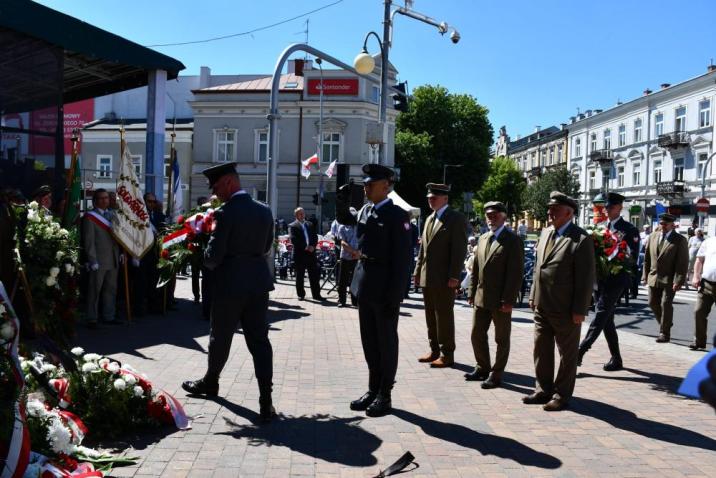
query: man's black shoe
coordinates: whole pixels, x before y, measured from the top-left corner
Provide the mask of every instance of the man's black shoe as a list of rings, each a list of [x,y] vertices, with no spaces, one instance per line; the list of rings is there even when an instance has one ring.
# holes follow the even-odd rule
[[[577,365],[578,367],[582,366],[583,357],[586,353],[586,350],[580,349],[579,350],[578,354]]]
[[[359,411],[363,411],[367,409],[375,399],[377,395],[375,392],[368,391],[363,396],[358,399],[351,402],[350,407],[351,410]]]
[[[370,417],[378,417],[383,416],[391,412],[392,406],[391,398],[378,394],[373,402],[367,407],[366,411],[366,415]]]
[[[219,387],[218,383],[207,383],[204,378],[194,381],[186,381],[182,383],[182,388],[187,392],[196,395],[204,395],[208,397],[215,397],[218,395],[218,391]]]
[[[303,296],[299,296],[298,299],[298,301],[304,301],[305,299],[305,297]]]
[[[623,369],[623,366],[621,358],[616,358],[612,357],[607,363],[603,365],[603,370],[611,372],[612,371],[618,371]]]
[[[317,301],[322,302],[327,300],[327,298],[319,295],[320,296],[313,297],[313,300]]]
[[[688,346],[690,350],[698,351],[699,350],[705,350],[706,346],[705,344],[698,344],[695,342],[693,342]]]
[[[551,395],[544,393],[538,393],[534,393],[529,395],[522,398],[522,402],[525,404],[546,404],[551,401],[552,398]]]
[[[271,400],[264,401],[260,400],[260,410],[259,414],[261,423],[266,424],[270,423],[276,416],[276,411],[272,404]]]
[[[491,373],[489,377],[481,384],[481,388],[486,389],[491,389],[499,387],[501,384],[501,379],[499,375],[495,373]]]
[[[670,336],[662,333],[660,333],[658,337],[655,341],[658,343],[666,343],[670,342]]]
[[[476,367],[473,371],[469,373],[465,373],[464,376],[466,381],[483,381],[487,379],[488,377],[488,373],[482,371]]]
[[[339,308],[343,308],[347,307],[346,303],[338,303],[337,307]]]

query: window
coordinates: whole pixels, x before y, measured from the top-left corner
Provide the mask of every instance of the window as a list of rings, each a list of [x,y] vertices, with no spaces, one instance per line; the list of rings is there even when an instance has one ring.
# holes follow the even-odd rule
[[[675,114],[675,122],[674,131],[679,132],[686,131],[686,106],[681,106],[676,109]]]
[[[626,142],[626,126],[623,124],[619,126],[618,133],[618,146],[620,147],[625,146]]]
[[[96,174],[95,174],[97,178],[111,178],[112,176],[111,165],[112,167],[112,155],[97,155],[97,170]]]
[[[596,133],[592,133],[590,139],[590,152],[593,152],[597,150],[597,135]]]
[[[552,165],[554,162],[554,147],[550,147],[549,152],[549,165]]]
[[[637,118],[634,122],[634,142],[637,143],[642,141],[642,122],[641,118]]]
[[[658,113],[655,117],[655,136],[657,137],[663,134],[663,115],[662,113]]]
[[[673,176],[673,180],[678,181],[683,181],[684,165],[684,158],[673,158],[674,169]]]
[[[632,166],[632,173],[633,175],[632,180],[632,184],[633,186],[637,186],[641,184],[640,175],[640,162],[634,162]]]
[[[136,177],[141,181],[143,169],[143,166],[142,155],[131,155],[131,157],[133,164]]]
[[[601,181],[602,179],[602,185],[607,187],[608,189],[609,180],[611,171],[607,170],[602,170],[602,176]]]
[[[699,127],[705,127],[710,126],[710,100],[704,100],[699,103]]]
[[[662,180],[662,161],[660,160],[654,160],[653,164],[654,166],[653,171],[653,175],[654,183],[656,184],[661,182]]]
[[[603,145],[603,149],[608,150],[612,149],[611,148],[611,133],[610,129],[605,129],[604,132]]]
[[[563,146],[564,146],[561,142],[557,147],[557,161],[558,163],[562,163],[563,161]]]
[[[214,162],[230,162],[235,160],[236,154],[236,130],[224,128],[223,130],[214,130]]]
[[[164,156],[164,179],[165,179],[169,180],[171,177],[173,173],[172,172],[172,167],[171,158],[170,154],[168,154]]]
[[[335,160],[339,160],[340,153],[341,133],[336,133],[330,132],[328,133],[323,133],[323,144],[322,142],[323,153],[321,157],[321,163],[329,163]]]
[[[531,155],[530,167],[533,168],[537,167],[536,152],[532,152]]]
[[[575,138],[574,145],[575,157],[581,157],[581,139],[579,138]]]
[[[625,177],[625,167],[622,165],[617,167],[617,187],[624,187]]]
[[[698,158],[698,177],[699,181],[701,179],[703,175],[703,171],[708,157],[708,153],[699,153]],[[710,176],[710,171],[706,171],[707,177]]]
[[[255,133],[254,160],[255,162],[262,163],[266,163],[268,156],[268,130],[257,130]]]
[[[380,100],[380,87],[378,86],[372,86],[371,91],[371,96],[370,100],[372,103],[379,104]]]
[[[588,174],[589,188],[590,189],[595,189],[596,187],[596,170],[589,170]]]

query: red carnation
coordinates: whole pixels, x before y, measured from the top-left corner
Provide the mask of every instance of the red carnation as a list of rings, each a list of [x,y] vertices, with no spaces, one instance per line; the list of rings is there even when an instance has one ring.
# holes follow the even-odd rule
[[[161,253],[161,258],[165,259],[169,259],[170,255],[168,250],[167,249],[163,249]]]
[[[626,254],[625,256],[624,252],[619,252],[616,257],[617,257],[618,260],[624,260],[626,258]]]
[[[177,219],[177,224],[181,224],[180,225],[184,223],[185,219],[183,215],[179,215]]]
[[[190,251],[194,252],[196,249],[196,245],[194,243],[190,242],[188,242],[187,245],[187,249]]]

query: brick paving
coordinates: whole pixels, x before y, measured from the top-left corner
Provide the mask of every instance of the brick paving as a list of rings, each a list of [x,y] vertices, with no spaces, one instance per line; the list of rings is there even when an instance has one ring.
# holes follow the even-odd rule
[[[114,476],[219,477],[372,477],[407,451],[412,451],[419,466],[403,476],[409,477],[658,476],[713,476],[716,465],[716,415],[707,405],[672,394],[689,367],[703,355],[678,345],[653,343],[653,339],[622,332],[620,336],[626,370],[615,373],[603,372],[600,365],[609,358],[605,342],[600,338],[585,359],[569,410],[558,413],[544,412],[540,407],[523,405],[520,399],[533,388],[532,342],[533,332],[530,314],[520,309],[513,319],[512,350],[503,388],[483,391],[476,382],[465,382],[462,376],[474,363],[470,342],[471,312],[465,305],[456,306],[457,367],[438,371],[416,361],[427,349],[422,303],[416,295],[401,308],[399,370],[393,396],[394,414],[373,420],[348,408],[348,402],[364,393],[368,379],[360,342],[356,308],[335,308],[336,294],[329,294],[329,305],[296,300],[293,288],[284,282],[271,294],[271,339],[274,349],[274,402],[282,418],[265,427],[253,426],[259,399],[251,359],[239,331],[220,385],[220,397],[214,401],[187,397],[180,387],[181,380],[200,377],[205,371],[208,323],[200,319],[200,307],[190,301],[190,280],[178,280],[179,311],[140,319],[132,325],[80,332],[79,343],[88,351],[110,355],[147,373],[154,383],[182,400],[188,413],[197,417],[190,431],[161,430],[159,433],[127,438],[142,461],[136,466],[115,469]]]

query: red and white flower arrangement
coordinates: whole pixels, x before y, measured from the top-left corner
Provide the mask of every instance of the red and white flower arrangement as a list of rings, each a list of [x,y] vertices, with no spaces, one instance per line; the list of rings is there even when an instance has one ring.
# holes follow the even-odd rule
[[[623,272],[633,273],[633,260],[630,256],[630,252],[629,247],[622,233],[618,231],[612,231],[603,226],[594,226],[587,229],[594,243],[597,276],[599,280],[605,280],[612,276],[620,274]]]

